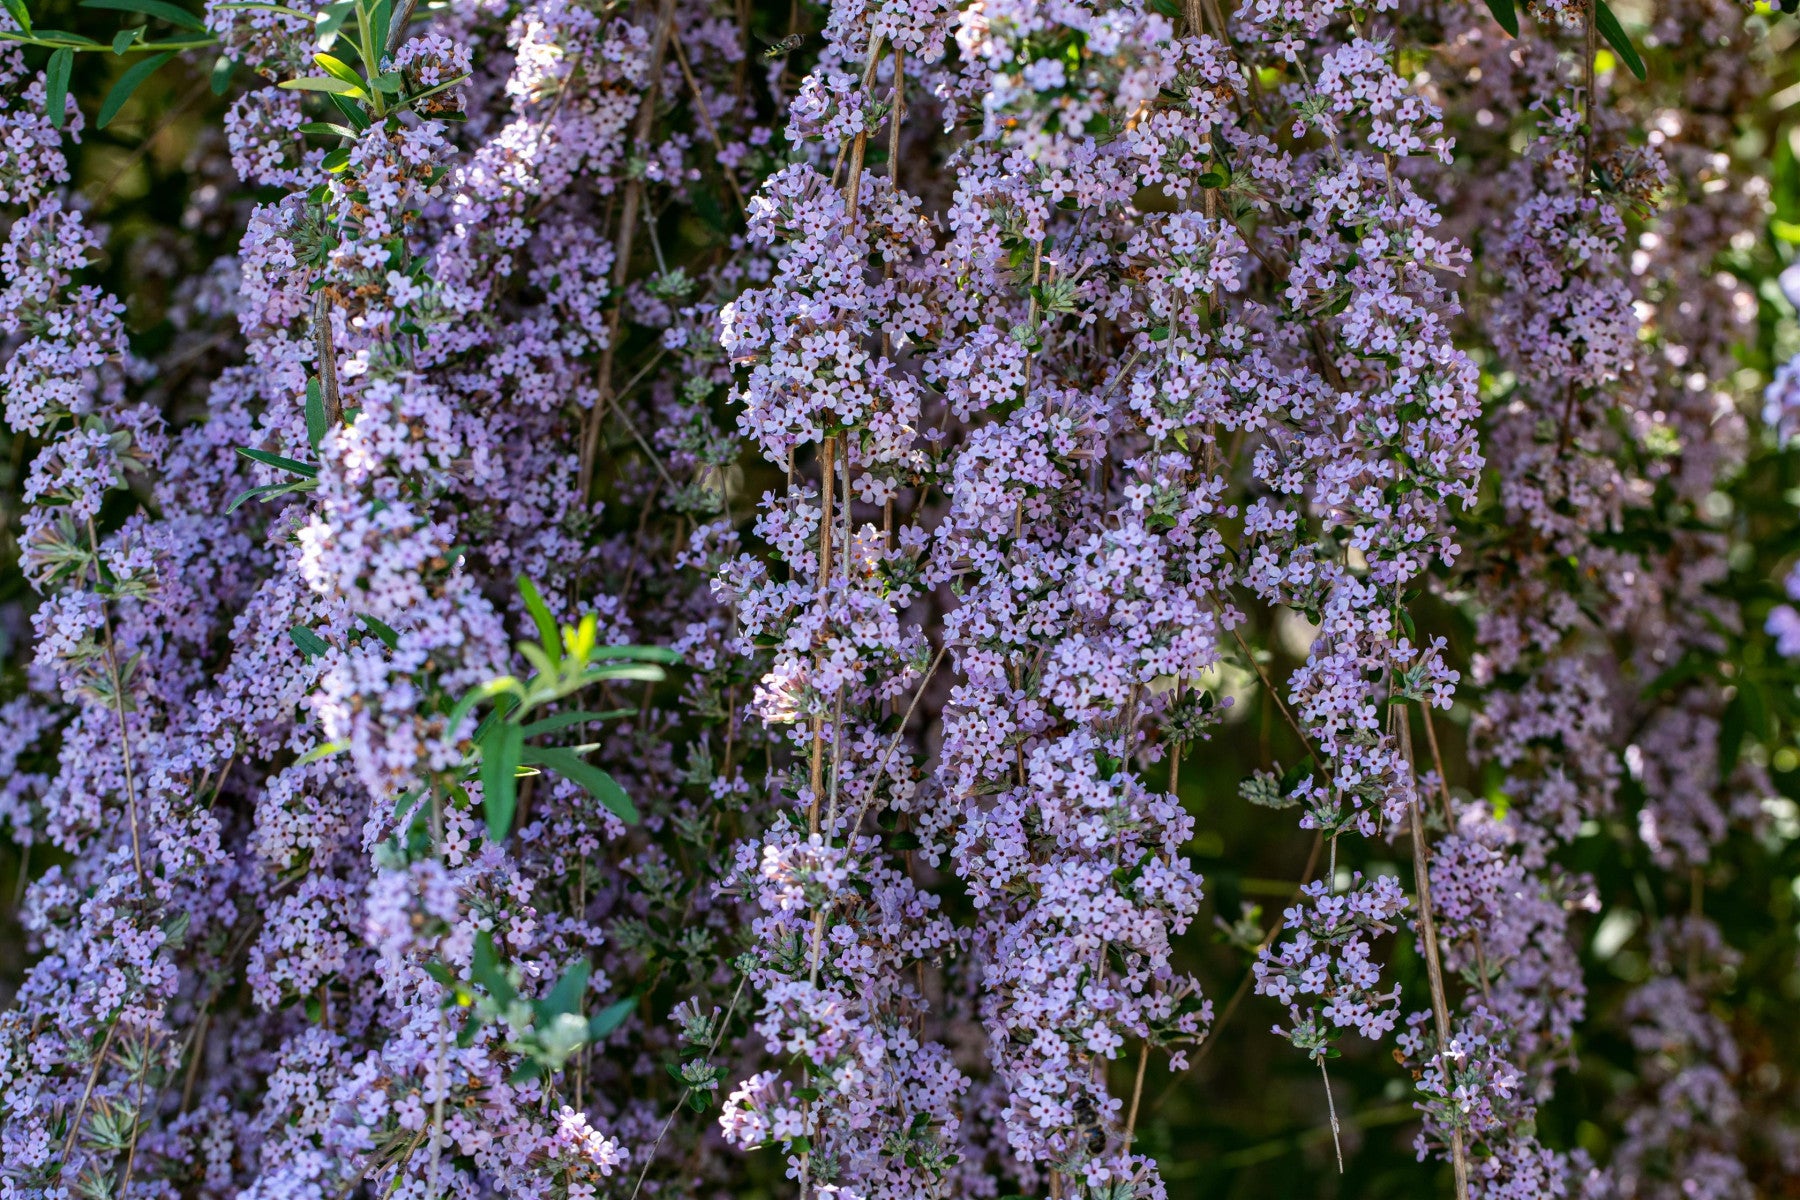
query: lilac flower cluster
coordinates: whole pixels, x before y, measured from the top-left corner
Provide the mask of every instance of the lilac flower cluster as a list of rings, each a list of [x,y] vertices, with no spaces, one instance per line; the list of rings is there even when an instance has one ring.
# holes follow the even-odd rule
[[[532,0],[142,9],[192,35],[160,61],[190,74],[223,55],[216,132],[187,167],[229,252],[172,291],[165,339],[102,287],[116,243],[80,190],[89,127],[64,45],[9,1],[0,56],[0,389],[18,469],[3,509],[30,604],[0,610],[0,828],[20,851],[26,971],[0,1022],[0,1197],[700,1197],[779,1185],[802,1200],[985,1196],[1163,1200],[1156,1095],[1262,1016],[1339,1123],[1337,1062],[1379,1058],[1418,1111],[1417,1154],[1446,1164],[1459,1197],[1754,1195],[1747,1048],[1721,1012],[1741,957],[1701,904],[1735,829],[1770,834],[1770,745],[1744,745],[1749,677],[1711,668],[1758,629],[1726,588],[1740,534],[1722,500],[1759,438],[1785,441],[1800,409],[1794,366],[1750,382],[1733,349],[1754,335],[1756,298],[1718,263],[1762,217],[1768,189],[1733,156],[1731,115],[1760,101],[1755,22],[1726,0],[1658,0],[1647,43],[1679,70],[1634,89],[1596,59],[1599,1],[1532,5],[1516,38],[1495,23],[1513,5],[1171,0],[833,0],[822,7]],[[1260,830],[1255,847],[1312,846],[1278,921],[1217,922],[1245,955],[1235,996],[1200,942],[1214,898],[1200,785]],[[1617,1143],[1603,1160],[1537,1128],[1588,1024],[1608,1019],[1639,1061],[1608,1109]],[[1689,913],[1642,921],[1582,868],[1602,839]],[[1617,1012],[1588,1013],[1591,943],[1620,938],[1647,964]],[[1778,604],[1763,625],[1780,654],[1800,660],[1800,614]]]

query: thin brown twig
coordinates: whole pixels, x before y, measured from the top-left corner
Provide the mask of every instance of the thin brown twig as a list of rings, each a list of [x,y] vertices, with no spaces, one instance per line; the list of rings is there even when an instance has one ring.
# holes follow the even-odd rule
[[[655,1155],[673,1122],[678,1115],[693,1089],[688,1087],[671,1112],[645,1156],[644,1162],[631,1193],[630,1200],[636,1200]],[[741,996],[747,976],[741,975],[732,999],[708,1049],[708,1059],[716,1052]]]
[[[58,1170],[59,1179],[66,1170],[80,1130],[82,1122],[117,1026],[117,1021],[108,1026],[82,1095],[71,1119]]]
[[[725,163],[726,149],[706,104],[698,82],[689,65],[678,34],[671,34],[670,47],[694,98],[695,109],[719,156],[719,165],[722,174],[741,212],[747,209],[745,198],[735,177],[735,172]]]
[[[1582,197],[1586,197],[1593,171],[1593,121],[1595,77],[1597,0],[1588,0],[1584,10],[1584,52],[1582,97],[1583,125],[1581,173],[1578,184]],[[1573,434],[1573,418],[1578,385],[1572,373],[1565,385],[1565,401],[1559,424],[1557,449],[1559,456],[1568,450]]]
[[[392,56],[403,41],[405,31],[416,7],[417,0],[402,0],[402,5],[391,22],[386,44],[383,49],[386,55]]]
[[[1430,891],[1428,854],[1422,816],[1423,799],[1415,795],[1411,808],[1411,830],[1421,939],[1424,945],[1434,1020],[1438,1037],[1438,1053],[1441,1058],[1447,1054],[1450,1043],[1450,1017]],[[1457,1200],[1469,1200],[1470,1191],[1468,1158],[1460,1127],[1452,1125],[1449,1129]],[[1414,759],[1410,725],[1402,704],[1394,707],[1402,753],[1412,775]]]
[[[1313,750],[1310,740],[1297,720],[1282,699],[1271,678],[1234,625],[1230,630],[1234,639],[1268,694],[1301,742],[1304,749],[1320,768],[1321,774],[1325,773],[1323,757]]]
[[[821,487],[820,560],[818,566],[818,590],[823,596],[831,576],[830,554],[832,537],[833,474],[838,446],[835,436],[825,436],[821,449]],[[819,818],[823,764],[823,713],[813,718],[810,764],[811,800],[809,807],[809,831],[816,836],[820,831]],[[845,186],[846,225],[853,230],[858,220],[860,181],[869,132],[865,130],[856,133],[851,149],[849,171]],[[809,976],[815,983],[820,970],[826,910],[821,906],[814,914]],[[871,38],[862,86],[865,93],[870,88],[881,54],[881,37]],[[800,1200],[807,1200],[811,1182],[811,1151],[802,1152],[798,1179]],[[848,571],[851,513],[845,504],[846,541],[844,551]],[[834,716],[833,737],[834,748],[841,742],[840,713]],[[810,1101],[803,1101],[803,1120],[810,1120]],[[848,450],[845,446],[845,479],[848,483]]]
[[[1455,821],[1443,758],[1429,704],[1420,704],[1420,710],[1438,782],[1440,799],[1447,828],[1454,829]],[[1490,986],[1490,973],[1480,926],[1476,924],[1472,931],[1480,989],[1486,1006],[1492,1011],[1493,1003]]]
[[[1147,1067],[1149,1051],[1149,1043],[1146,1039],[1141,1046],[1123,1140],[1123,1152],[1128,1155],[1134,1138]]]
[[[600,395],[590,413],[582,436],[578,491],[584,499],[590,499],[600,430],[600,417],[611,388],[611,375],[622,323],[623,301],[644,187],[641,174],[627,181],[615,236],[607,342],[597,372]],[[641,147],[648,139],[656,114],[657,96],[663,58],[672,35],[676,0],[662,0],[649,65],[649,80],[634,123],[632,147]]]
[[[150,1036],[146,1033],[142,1049],[142,1055],[134,1087],[134,1097],[132,1113],[132,1127],[127,1154],[116,1195],[122,1199],[128,1197],[143,1121],[143,1097],[144,1079],[149,1067],[150,1051]]]
[[[873,780],[879,780],[903,736],[905,729],[922,698],[927,686],[946,655],[948,648],[947,642],[937,652],[915,691],[898,727],[886,747],[873,775]],[[860,829],[861,822],[874,796],[871,790],[860,805],[849,837],[853,841]]]
[[[143,862],[137,811],[134,771],[125,708],[123,680],[118,662],[110,615],[110,605],[103,599],[101,610],[105,659],[111,682],[113,704],[120,732],[120,747],[125,785],[133,861],[140,884],[148,889],[149,879]],[[94,563],[97,589],[103,585],[99,547],[93,519],[89,517],[86,523]]]

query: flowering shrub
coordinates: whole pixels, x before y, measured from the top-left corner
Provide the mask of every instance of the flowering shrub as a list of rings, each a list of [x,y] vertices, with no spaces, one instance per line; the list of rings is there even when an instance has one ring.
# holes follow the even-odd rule
[[[1800,567],[1794,566],[1800,215],[1792,19],[1727,0],[1541,2],[1026,0],[721,4],[706,0],[207,0],[6,0],[0,40],[5,586],[0,592],[0,823],[16,897],[0,930],[0,1199],[726,1196],[1148,1200],[1191,1194],[1636,1198],[1794,1196],[1800,1156],[1795,909],[1800,883]]]

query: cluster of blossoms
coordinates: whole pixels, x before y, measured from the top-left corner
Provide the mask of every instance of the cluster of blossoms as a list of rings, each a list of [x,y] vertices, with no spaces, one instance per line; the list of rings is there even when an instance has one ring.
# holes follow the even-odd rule
[[[1773,83],[1759,67],[1769,23],[1727,0],[1660,0],[1640,40],[1664,69],[1642,84],[1601,0],[1512,3],[1010,0],[787,5],[539,0],[134,7],[112,57],[153,53],[100,106],[104,125],[152,71],[213,72],[218,121],[182,169],[192,198],[175,245],[114,270],[113,183],[94,194],[79,59],[108,46],[46,29],[8,0],[0,60],[5,535],[21,585],[0,598],[0,830],[20,853],[14,923],[28,958],[0,1022],[0,1199],[704,1196],[771,1188],[809,1200],[1045,1194],[1058,1200],[1164,1200],[1171,1141],[1157,1098],[1223,1045],[1276,1038],[1341,1136],[1346,1079],[1384,1071],[1417,1112],[1415,1147],[1464,1199],[1742,1197],[1800,1170],[1791,1061],[1745,1044],[1730,1007],[1746,958],[1702,904],[1754,852],[1761,881],[1800,833],[1774,778],[1800,659],[1800,614],[1731,594],[1751,547],[1726,493],[1800,424],[1800,367],[1743,371],[1760,301],[1725,261],[1750,258],[1770,193],[1732,144]],[[1235,995],[1203,945],[1208,912],[1247,881],[1207,845],[1216,802],[1304,862],[1278,921],[1221,919],[1243,980]],[[1546,1128],[1585,1027],[1605,1021],[1634,1058],[1611,1074],[1606,1154]],[[1637,964],[1622,1002],[1589,1014],[1599,944]],[[1613,860],[1628,862],[1634,895],[1604,892]]]

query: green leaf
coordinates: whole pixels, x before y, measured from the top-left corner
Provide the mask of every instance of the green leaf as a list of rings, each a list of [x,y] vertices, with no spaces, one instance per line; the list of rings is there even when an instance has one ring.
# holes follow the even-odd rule
[[[143,32],[143,27],[133,27],[126,29],[121,29],[114,37],[112,41],[112,49],[115,56],[122,56]]]
[[[349,166],[349,149],[345,147],[340,147],[327,153],[321,160],[321,166],[330,173],[340,173]]]
[[[317,484],[316,479],[301,479],[290,482],[266,485],[250,489],[240,494],[229,503],[224,511],[228,514],[235,511],[245,503],[253,499],[265,501],[287,494],[316,490]]]
[[[27,36],[32,35],[32,25],[29,12],[23,0],[4,0],[6,10],[12,16],[22,32]]]
[[[80,7],[140,13],[200,33],[209,32],[202,19],[190,12],[164,0],[81,0]]]
[[[562,730],[576,724],[632,717],[638,714],[636,709],[617,709],[601,711],[576,711],[558,714],[529,724],[523,727],[524,736],[528,738]]]
[[[322,656],[330,650],[330,645],[315,632],[306,626],[297,624],[289,630],[289,636],[304,654],[310,659]]]
[[[624,660],[661,663],[674,665],[682,662],[680,652],[668,647],[652,646],[624,645],[602,647],[596,650],[594,655],[595,661],[616,660]]]
[[[1512,37],[1518,37],[1520,28],[1513,0],[1486,0],[1487,6],[1501,27]]]
[[[543,1012],[550,1016],[580,1012],[582,999],[591,973],[591,963],[584,957],[572,964],[542,1003]]]
[[[371,13],[372,48],[377,55],[382,54],[388,44],[392,15],[392,0],[378,0]]]
[[[542,646],[554,663],[560,664],[562,660],[561,640],[556,622],[547,607],[539,591],[528,577],[521,575],[516,579],[519,592],[538,631]]]
[[[1739,759],[1746,732],[1746,722],[1744,694],[1740,691],[1727,705],[1720,719],[1718,747],[1718,759],[1719,777],[1721,782],[1728,780],[1735,769]]]
[[[360,99],[366,99],[367,93],[359,85],[347,82],[341,79],[326,77],[307,77],[298,79],[283,81],[276,85],[283,89],[339,95]]]
[[[103,128],[107,126],[130,99],[137,89],[158,70],[175,57],[175,52],[165,52],[138,62],[123,74],[104,99],[100,107],[97,119],[97,126]]]
[[[471,978],[480,985],[503,1006],[509,1005],[516,996],[516,991],[499,961],[491,933],[484,931],[476,935],[471,964]]]
[[[303,134],[320,135],[326,135],[354,139],[357,131],[347,126],[328,122],[316,121],[302,124],[298,131]]]
[[[304,412],[309,444],[316,454],[329,428],[323,398],[321,381],[316,377],[308,378],[305,391]]]
[[[345,751],[349,748],[349,741],[326,742],[303,754],[295,762],[295,766],[304,766],[336,755]]]
[[[357,615],[367,629],[383,642],[388,649],[392,650],[397,648],[399,635],[391,626],[365,613],[358,613]]]
[[[99,49],[103,44],[85,36],[66,31],[37,28],[34,34],[28,35],[11,30],[0,31],[0,39],[36,45],[55,46],[67,45],[79,48],[88,48]]]
[[[1634,75],[1640,80],[1646,79],[1646,67],[1617,18],[1604,0],[1594,0],[1595,6],[1594,19],[1596,28],[1619,55]]]
[[[314,62],[331,75],[342,81],[361,88],[364,83],[363,77],[352,67],[332,55],[323,52],[313,54]]]
[[[328,47],[356,7],[355,0],[339,0],[339,2],[327,5],[321,11],[323,19],[318,22],[317,34],[321,40],[321,45]]]
[[[407,98],[407,103],[413,103],[425,99],[459,85],[471,78],[468,72],[423,91],[415,94]],[[702,195],[710,195],[703,191]]]
[[[545,767],[569,779],[585,789],[618,818],[628,824],[636,824],[640,819],[638,812],[626,793],[608,773],[591,765],[569,750],[562,748],[527,747],[522,756],[522,763]]]
[[[239,2],[225,3],[218,5],[221,10],[257,10],[270,11],[302,19],[311,22],[316,20],[314,15],[294,8],[276,3],[268,3],[261,0],[239,0]]]
[[[66,118],[66,103],[69,81],[73,63],[73,50],[59,47],[50,57],[45,70],[46,106],[51,125],[58,130],[63,128]]]
[[[620,1027],[636,1008],[637,1002],[635,998],[628,997],[604,1008],[589,1020],[589,1039],[597,1042],[605,1038]]]
[[[260,9],[265,13],[280,13],[284,16],[299,16],[303,22],[317,22],[318,18],[310,13],[302,13],[283,4],[266,4],[261,0],[239,0],[234,4],[220,4],[221,9]]]
[[[315,478],[318,473],[318,467],[254,448],[238,447],[236,453],[258,463],[309,478]]]
[[[211,92],[214,96],[223,96],[227,91],[236,68],[235,62],[228,55],[220,55],[216,59],[210,75],[209,84]]]
[[[667,677],[660,667],[648,664],[603,664],[590,669],[586,677],[595,680],[605,680],[624,679],[649,682],[658,682]]]
[[[338,95],[328,95],[327,99],[336,107],[354,129],[361,131],[369,128],[372,122],[358,105],[346,97]]]
[[[480,775],[484,793],[484,813],[489,841],[496,844],[504,840],[509,833],[516,808],[517,794],[516,774],[522,747],[522,728],[513,722],[501,722],[484,741],[480,766]]]
[[[446,726],[446,731],[454,731],[473,710],[476,704],[483,700],[506,694],[506,712],[517,705],[519,695],[523,693],[522,685],[511,675],[490,680],[467,693],[455,706],[449,716]],[[473,740],[479,741],[485,737],[494,714],[490,714],[489,718],[482,721],[472,735]],[[495,710],[496,714],[503,712],[498,704]]]
[[[425,788],[414,788],[404,793],[397,799],[394,809],[394,818],[397,820],[404,816],[408,811],[424,794]]]
[[[498,724],[504,720],[520,703],[518,695],[506,694],[500,696],[488,714],[478,722],[469,739],[478,746],[483,745]],[[467,716],[467,708],[476,700],[487,697],[492,694],[488,689],[501,681],[493,680],[489,684],[465,697],[453,714],[447,727],[453,729],[457,727],[462,717]]]

